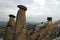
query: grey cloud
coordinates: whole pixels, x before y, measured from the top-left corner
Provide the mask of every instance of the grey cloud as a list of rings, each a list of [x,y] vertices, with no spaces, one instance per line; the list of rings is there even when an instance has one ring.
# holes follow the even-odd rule
[[[51,1],[53,0],[46,0],[46,4],[45,5],[42,9],[43,10],[39,10],[42,11],[42,16],[46,16],[45,17],[44,21],[48,16],[51,16],[53,19],[53,21],[59,20],[60,18],[59,17],[60,13],[59,15],[60,11],[59,13],[60,8],[59,10],[60,7],[59,6],[55,6],[57,5],[53,2]],[[58,7],[58,11],[57,9]],[[38,18],[39,18],[39,17],[38,16]]]
[[[16,15],[15,11],[17,10],[17,7],[15,6],[17,6],[15,2],[16,1],[11,0],[7,1],[9,0],[0,0],[0,21],[8,21],[9,18],[8,15],[11,14],[15,13]]]
[[[29,5],[33,3],[33,0],[15,0],[15,3],[20,4],[27,4],[25,5],[29,4]]]
[[[45,5],[41,8],[41,6],[37,3],[34,2],[34,0],[8,0],[10,1],[6,0],[1,0],[0,3],[0,15],[1,13],[0,18],[1,20],[5,20],[6,22],[6,19],[10,18],[8,16],[9,14],[13,14],[16,15],[17,13],[18,8],[17,7],[18,4],[22,4],[27,6],[28,9],[27,12],[26,16],[27,14],[26,18],[27,16],[27,21],[32,21],[36,22],[45,21],[48,16],[52,16],[53,18],[53,20],[57,20],[60,19],[59,17],[60,13],[60,0],[57,0],[58,4],[57,6],[52,0],[47,0],[45,1]]]
[[[8,18],[9,13],[10,14],[12,14],[16,15],[17,13],[17,9],[18,11],[17,5],[20,4],[29,5],[29,4],[34,2],[30,0],[29,0],[0,0],[0,15],[1,13],[0,17],[0,21],[4,21],[8,21],[9,16]],[[6,19],[7,19],[7,20],[6,20]]]

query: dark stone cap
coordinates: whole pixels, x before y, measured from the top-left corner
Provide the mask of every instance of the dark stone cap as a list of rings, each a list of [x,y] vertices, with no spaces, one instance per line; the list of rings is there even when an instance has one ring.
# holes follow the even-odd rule
[[[52,21],[52,17],[47,17],[48,22],[49,21]]]
[[[11,14],[8,16],[11,17],[15,18],[15,16]]]
[[[26,11],[27,9],[25,6],[21,5],[17,5],[17,7],[22,9]]]

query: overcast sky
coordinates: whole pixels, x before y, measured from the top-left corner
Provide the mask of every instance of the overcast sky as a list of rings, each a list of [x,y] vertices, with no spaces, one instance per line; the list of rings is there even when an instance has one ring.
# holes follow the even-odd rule
[[[60,0],[0,0],[0,21],[8,21],[9,17],[7,16],[10,14],[12,14],[16,16],[18,10],[17,5],[25,5],[27,8],[26,15],[27,21],[31,21],[35,22],[46,21],[46,19],[48,16],[53,18],[53,21],[59,20],[60,18]]]

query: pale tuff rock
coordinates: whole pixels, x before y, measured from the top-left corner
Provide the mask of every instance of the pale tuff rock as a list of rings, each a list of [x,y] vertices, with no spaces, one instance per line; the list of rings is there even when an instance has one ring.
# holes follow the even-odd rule
[[[13,36],[15,24],[15,19],[14,21],[15,16],[11,14],[12,15],[9,15],[10,18],[7,25],[8,29],[7,27],[7,39],[5,40],[13,40],[13,38],[14,34]]]
[[[17,7],[19,8],[17,15],[16,24],[16,34],[20,33],[18,36],[16,35],[17,36],[16,39],[19,40],[27,40],[27,35],[26,22],[26,18],[25,13],[27,9],[26,7],[22,5],[18,5]]]

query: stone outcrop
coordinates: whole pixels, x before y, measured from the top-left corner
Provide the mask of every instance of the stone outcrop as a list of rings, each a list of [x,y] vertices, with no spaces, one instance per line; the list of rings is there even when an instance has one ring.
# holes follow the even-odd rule
[[[11,14],[12,15],[9,15],[10,18],[7,25],[7,39],[5,40],[13,40],[14,34],[13,36],[14,32],[15,22],[14,17],[15,19],[15,16]]]
[[[52,36],[54,35],[52,35],[56,30],[56,26],[52,23],[52,19],[53,18],[49,17],[48,16],[47,21],[48,19],[46,27],[42,30],[41,30],[39,39],[37,40],[44,40],[42,39],[47,40],[52,40]]]
[[[41,29],[38,31],[31,34],[33,35],[30,36],[32,40],[52,40],[54,36],[53,34],[56,30],[56,26],[52,23],[52,19],[53,18],[49,17],[46,19],[48,20],[46,26],[42,29]]]
[[[26,18],[25,13],[27,9],[26,7],[22,5],[18,5],[17,7],[19,8],[17,15],[16,24],[16,40],[27,40],[27,35],[26,22]]]

